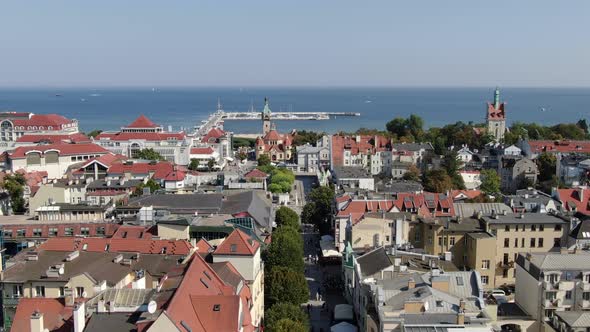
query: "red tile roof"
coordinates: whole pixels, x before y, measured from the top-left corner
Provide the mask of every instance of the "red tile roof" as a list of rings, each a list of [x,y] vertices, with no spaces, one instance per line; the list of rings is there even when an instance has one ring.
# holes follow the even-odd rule
[[[190,150],[190,154],[206,154],[204,155],[213,154],[215,151],[210,147],[206,147],[202,148],[202,147],[200,148],[191,148]]]
[[[73,307],[66,307],[63,299],[45,298],[21,298],[18,303],[10,331],[13,332],[30,332],[31,330],[30,322],[31,316],[34,312],[39,312],[43,314],[43,324],[46,329],[50,331],[69,331],[73,330],[73,321],[72,319]]]
[[[210,243],[206,240],[202,238],[196,243],[197,251],[197,252],[201,254],[205,254],[209,253],[209,250],[213,248]]]
[[[34,151],[36,151],[44,153],[51,150],[58,151],[61,156],[75,155],[96,154],[105,154],[109,153],[109,151],[95,144],[89,143],[83,143],[81,144],[52,144],[46,145],[30,146],[18,147],[10,154],[10,158],[15,159],[25,158],[27,153]]]
[[[33,134],[25,135],[20,137],[15,141],[18,143],[37,143],[41,142],[60,143],[89,143],[91,142],[90,138],[85,135],[81,133],[77,133],[73,134],[59,134],[49,135]]]
[[[43,179],[48,177],[48,175],[47,171],[34,171],[28,172],[24,169],[20,169],[15,172],[23,175],[25,179],[28,186],[31,187],[36,186],[42,183]]]
[[[107,174],[112,175],[122,175],[127,172],[133,175],[147,175],[151,172],[154,172],[153,178],[159,180],[163,179],[174,170],[174,166],[172,163],[165,161],[161,161],[156,163],[142,162],[135,162],[127,164],[125,163],[115,163],[107,170]]]
[[[164,179],[164,181],[176,181],[176,182],[180,181],[184,181],[186,175],[184,172],[180,171],[171,171]]]
[[[553,141],[549,140],[529,140],[528,143],[530,147],[532,152],[537,153],[549,152],[572,153],[590,153],[590,141],[583,141],[561,140],[557,140]]]
[[[271,130],[262,138],[265,140],[281,140],[282,138],[282,136],[275,130]]]
[[[135,120],[132,123],[125,127],[126,128],[155,128],[160,127],[157,125],[144,115],[142,114]]]
[[[503,101],[499,106],[497,110],[492,103],[488,103],[488,109],[487,113],[488,115],[488,119],[493,120],[498,120],[505,119],[505,104]]]
[[[264,178],[268,177],[268,174],[260,170],[255,168],[243,176],[246,178]]]
[[[72,228],[74,236],[82,235],[81,232],[81,227],[88,228],[88,236],[92,237],[101,236],[109,237],[115,233],[119,226],[118,224],[110,223],[96,223],[92,222],[88,223],[79,222],[70,224],[53,224],[49,222],[45,222],[41,224],[17,225],[3,224],[3,230],[12,230],[13,236],[16,236],[18,230],[25,229],[25,237],[33,237],[34,229],[41,229],[41,238],[45,238],[49,237],[49,228],[57,228],[57,237],[65,237],[65,228]],[[98,234],[97,229],[100,227],[104,227],[104,235]]]
[[[150,227],[139,226],[125,225],[121,225],[113,235],[112,238],[116,238],[139,239],[152,239],[153,235],[150,231]]]
[[[253,256],[261,245],[258,242],[254,240],[248,235],[239,229],[235,229],[216,249],[213,253],[215,255],[242,255]]]
[[[216,127],[213,127],[201,140],[202,142],[209,143],[213,143],[217,141],[217,140],[225,135],[224,131]]]
[[[165,248],[165,253],[171,255],[185,255],[189,253],[192,247],[189,242],[182,240],[165,240],[143,239],[121,238],[77,238],[64,237],[60,238],[51,238],[39,246],[39,250],[60,251],[69,251],[82,250],[85,244],[87,244],[86,251],[95,252],[135,252],[147,254],[161,254]],[[108,244],[108,249],[106,250]]]
[[[124,161],[128,158],[124,155],[108,153],[110,154],[101,155],[103,156],[93,158],[88,160],[81,168],[85,168],[92,164],[92,163],[97,162],[108,168],[113,164],[116,162]]]
[[[376,136],[364,135],[354,136],[332,135],[332,163],[336,166],[344,166],[344,150],[350,151],[351,155],[366,154],[386,150],[389,145],[390,147],[390,140],[381,136]]]
[[[25,130],[33,130],[28,128],[31,126],[35,126],[39,130],[57,130],[62,129],[62,125],[73,124],[75,121],[66,118],[60,115],[56,114],[33,114],[27,119],[17,119],[11,120],[14,126],[23,126]],[[48,127],[52,127],[51,129]]]
[[[168,141],[169,139],[182,140],[186,137],[185,132],[152,132],[142,133],[128,132],[104,133],[97,135],[95,139],[99,140],[124,141],[134,140],[134,139],[150,141]]]
[[[565,210],[569,212],[577,212],[586,215],[590,215],[590,189],[584,189],[578,188],[576,189],[557,189],[557,199],[561,202]]]
[[[451,190],[450,193],[450,197],[453,199],[462,198],[473,199],[481,195],[483,193],[479,190],[475,189],[471,190]]]

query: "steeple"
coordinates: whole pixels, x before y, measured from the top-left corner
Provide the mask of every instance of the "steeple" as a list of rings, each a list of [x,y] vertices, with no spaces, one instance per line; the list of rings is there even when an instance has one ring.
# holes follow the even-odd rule
[[[271,115],[271,111],[269,106],[269,102],[268,98],[265,98],[265,103],[264,108],[262,114],[263,119],[270,119]]]
[[[500,105],[500,92],[499,87],[496,87],[494,94],[494,107],[496,110],[499,109]]]

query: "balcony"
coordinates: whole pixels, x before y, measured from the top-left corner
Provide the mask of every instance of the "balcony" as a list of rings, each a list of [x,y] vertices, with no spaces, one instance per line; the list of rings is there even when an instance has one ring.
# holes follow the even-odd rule
[[[558,305],[558,300],[554,299],[552,300],[544,300],[543,305],[546,308],[556,308]]]
[[[558,288],[558,282],[543,281],[545,282],[543,282],[545,290],[557,290]]]
[[[2,300],[4,306],[15,307],[17,306],[20,299],[19,297],[4,297]]]

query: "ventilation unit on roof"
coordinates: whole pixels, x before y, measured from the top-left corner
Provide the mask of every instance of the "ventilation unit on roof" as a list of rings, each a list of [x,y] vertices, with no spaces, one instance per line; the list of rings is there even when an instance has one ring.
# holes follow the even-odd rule
[[[80,253],[78,250],[75,251],[67,255],[69,256],[66,257],[66,261],[72,261],[77,258],[79,257]]]
[[[220,311],[221,305],[219,304],[214,304],[213,309],[213,311],[218,311],[216,312]]]
[[[119,263],[123,260],[123,256],[124,255],[120,254],[116,256],[113,260],[114,263]]]

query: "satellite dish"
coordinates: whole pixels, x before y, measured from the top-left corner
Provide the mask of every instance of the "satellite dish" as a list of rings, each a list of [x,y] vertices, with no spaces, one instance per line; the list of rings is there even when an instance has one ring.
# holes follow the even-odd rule
[[[157,303],[153,300],[149,302],[148,305],[147,311],[151,314],[155,313],[155,312],[157,309]]]
[[[86,291],[85,291],[81,294],[82,296],[82,298],[87,298],[87,294],[88,295]]]

